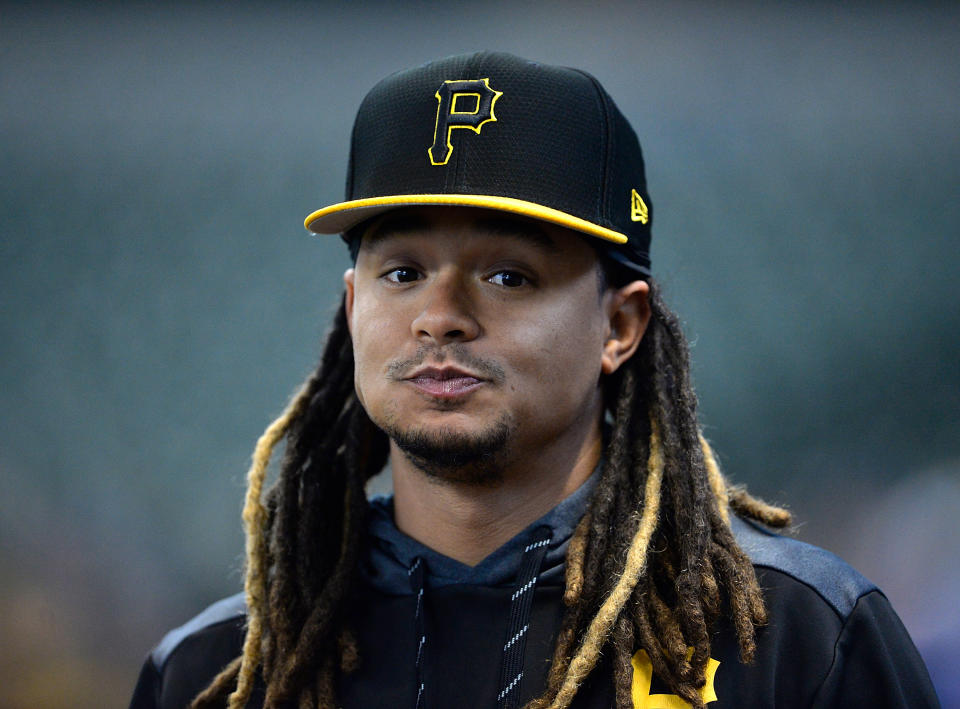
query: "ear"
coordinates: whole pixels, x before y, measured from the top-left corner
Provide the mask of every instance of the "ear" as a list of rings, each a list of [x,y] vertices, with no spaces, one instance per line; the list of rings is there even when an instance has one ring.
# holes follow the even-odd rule
[[[354,303],[355,283],[355,268],[350,268],[345,271],[343,277],[345,288],[344,301],[346,317],[348,328],[352,336],[352,315]]]
[[[649,286],[647,282],[637,280],[617,289],[611,288],[606,292],[603,304],[607,318],[607,338],[604,344],[601,360],[601,369],[604,374],[612,374],[627,360],[634,354],[648,326],[651,314],[649,302]]]

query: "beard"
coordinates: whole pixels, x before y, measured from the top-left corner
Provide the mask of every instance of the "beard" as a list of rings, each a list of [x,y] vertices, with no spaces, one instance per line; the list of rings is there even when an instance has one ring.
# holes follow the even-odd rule
[[[402,430],[389,424],[382,428],[414,466],[438,482],[461,483],[484,486],[491,486],[501,482],[503,463],[509,455],[509,443],[516,426],[511,416],[506,414],[484,431],[472,435],[443,428],[438,430],[418,429]]]

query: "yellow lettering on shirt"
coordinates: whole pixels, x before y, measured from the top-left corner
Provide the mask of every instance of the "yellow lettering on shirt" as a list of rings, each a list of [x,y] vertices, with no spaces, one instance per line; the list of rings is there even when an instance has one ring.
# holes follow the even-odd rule
[[[650,694],[653,676],[652,664],[645,650],[640,649],[632,657],[633,674],[632,685],[632,698],[634,709],[690,709],[691,705],[679,696],[671,694]],[[718,698],[714,690],[714,680],[717,669],[720,664],[717,660],[709,657],[706,668],[706,683],[700,690],[701,697],[705,703],[716,701]]]

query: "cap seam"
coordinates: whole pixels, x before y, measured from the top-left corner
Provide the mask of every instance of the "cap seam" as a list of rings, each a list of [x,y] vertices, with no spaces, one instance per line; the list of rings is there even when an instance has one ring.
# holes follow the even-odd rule
[[[609,217],[609,199],[608,188],[610,181],[610,173],[612,138],[612,129],[610,112],[602,88],[597,79],[587,72],[573,67],[573,70],[589,80],[595,91],[595,96],[600,112],[604,128],[602,139],[601,153],[603,162],[600,188],[597,197],[597,212],[602,222],[606,224],[614,223]]]
[[[453,153],[451,157],[453,164],[449,168],[444,176],[444,193],[455,193],[459,191],[458,187],[463,186],[463,167],[465,163],[463,156],[464,151],[471,149],[467,146],[463,146],[459,134],[456,138],[457,142],[453,149]],[[463,66],[458,70],[459,76],[464,76],[468,66],[473,62],[476,62],[478,66],[483,60],[484,53],[481,51],[470,56],[470,61],[463,61]]]

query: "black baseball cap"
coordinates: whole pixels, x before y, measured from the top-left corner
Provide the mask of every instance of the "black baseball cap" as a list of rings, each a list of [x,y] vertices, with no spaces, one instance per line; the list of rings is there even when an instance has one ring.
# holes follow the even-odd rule
[[[450,57],[393,74],[376,85],[361,103],[353,129],[345,201],[316,210],[305,219],[306,229],[319,234],[345,234],[363,221],[393,209],[415,206],[464,206],[492,209],[553,223],[599,239],[603,252],[638,275],[649,276],[652,205],[647,189],[641,148],[632,128],[595,77],[577,69],[541,64],[504,53],[484,52]]]

